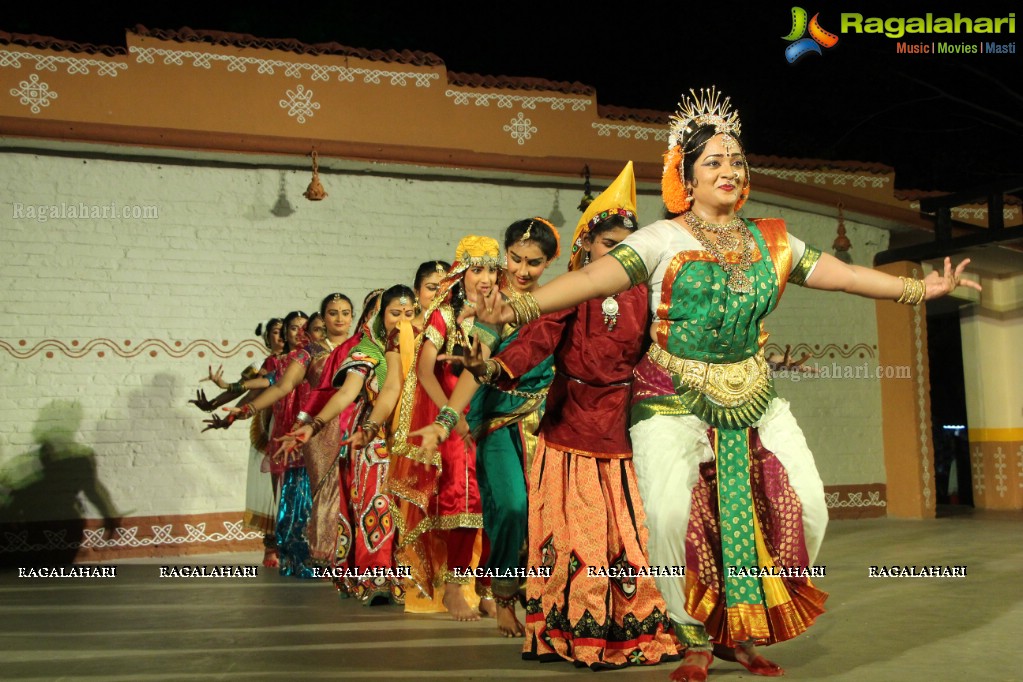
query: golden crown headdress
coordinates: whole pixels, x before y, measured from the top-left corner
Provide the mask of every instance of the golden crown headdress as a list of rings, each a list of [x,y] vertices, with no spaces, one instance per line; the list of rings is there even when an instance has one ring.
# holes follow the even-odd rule
[[[679,103],[679,110],[670,118],[668,147],[664,157],[664,165],[662,173],[662,198],[667,208],[674,213],[683,213],[691,207],[693,199],[685,185],[683,174],[684,155],[696,150],[685,148],[691,136],[703,125],[712,125],[716,134],[723,134],[725,147],[740,146],[737,139],[742,131],[738,112],[731,108],[730,96],[723,97],[713,85],[709,90],[701,88],[699,95],[690,88],[691,97],[684,97]],[[737,212],[744,204],[749,195],[750,187],[748,165],[746,165],[746,179],[742,192],[734,207]]]
[[[668,146],[670,150],[679,145],[684,145],[690,135],[700,126],[713,125],[716,133],[726,133],[738,138],[742,130],[738,112],[731,108],[730,97],[726,96],[722,99],[720,94],[713,85],[709,90],[701,88],[699,96],[694,90],[690,89],[691,97],[684,97],[679,103],[678,111],[670,118],[669,139]]]

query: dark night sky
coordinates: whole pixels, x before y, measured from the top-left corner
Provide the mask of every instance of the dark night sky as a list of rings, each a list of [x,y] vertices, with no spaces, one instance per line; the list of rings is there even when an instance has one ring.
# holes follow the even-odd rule
[[[124,29],[140,24],[150,28],[176,29],[181,27],[249,33],[268,38],[295,38],[307,43],[336,42],[355,47],[429,51],[443,59],[450,70],[584,82],[597,88],[598,103],[672,111],[681,92],[714,84],[731,96],[742,115],[745,142],[750,153],[880,162],[896,167],[898,188],[963,190],[1023,172],[1023,62],[1019,54],[925,55],[896,54],[896,40],[876,35],[840,34],[837,46],[788,65],[784,55],[793,2],[725,3],[698,3],[657,4],[621,3],[615,16],[586,11],[576,2],[574,13],[550,9],[554,3],[422,3],[403,11],[398,3],[254,3],[216,8],[155,6],[122,9],[115,3],[80,2],[61,12],[44,3],[17,3],[6,7],[0,19],[0,31],[48,35],[73,41],[124,46]],[[838,34],[840,12],[859,12],[866,16],[934,16],[1004,17],[1019,8],[1019,2],[951,2],[903,3],[850,0],[820,2],[801,4],[812,15],[819,10],[821,26]],[[1004,43],[1015,42],[1023,27],[1023,12],[1017,12],[1017,33],[988,36],[907,36],[904,40],[978,43],[985,38]]]

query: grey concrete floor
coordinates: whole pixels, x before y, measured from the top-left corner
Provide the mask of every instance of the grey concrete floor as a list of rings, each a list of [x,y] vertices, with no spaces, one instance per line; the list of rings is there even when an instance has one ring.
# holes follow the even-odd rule
[[[492,621],[457,623],[440,616],[404,615],[398,606],[367,607],[338,599],[329,584],[286,579],[261,566],[257,579],[160,579],[159,565],[208,564],[252,565],[261,557],[252,553],[117,562],[117,578],[68,580],[19,578],[12,570],[0,573],[0,678],[7,680],[121,680],[486,679],[589,677],[596,673],[564,663],[542,664],[520,660],[520,642],[499,638]],[[769,648],[770,657],[785,667],[790,680],[937,682],[957,680],[1023,680],[1023,664],[1018,645],[1023,627],[1023,513],[972,513],[925,521],[871,520],[832,522],[819,560],[828,574],[816,583],[831,594],[826,612],[803,637]],[[966,565],[967,575],[961,578],[869,578],[870,565]],[[666,681],[673,664],[600,673],[600,677]],[[710,682],[754,678],[736,664],[715,661]]]

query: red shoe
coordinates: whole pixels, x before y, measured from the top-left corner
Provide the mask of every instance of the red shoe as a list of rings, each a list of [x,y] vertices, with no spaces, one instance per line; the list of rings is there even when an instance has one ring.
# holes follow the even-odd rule
[[[671,682],[706,682],[710,665],[713,659],[713,654],[707,650],[693,650],[687,651],[682,664],[673,671],[670,675]],[[692,657],[697,657],[701,658],[705,661],[702,665],[697,663],[685,663]]]

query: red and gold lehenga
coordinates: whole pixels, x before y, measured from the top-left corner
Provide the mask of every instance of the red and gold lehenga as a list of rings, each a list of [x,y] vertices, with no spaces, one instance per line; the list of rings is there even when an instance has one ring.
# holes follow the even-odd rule
[[[334,568],[346,568],[365,577],[334,579],[339,591],[371,603],[376,597],[386,597],[398,603],[405,601],[402,581],[395,579],[394,542],[395,538],[394,505],[385,489],[390,460],[387,444],[388,429],[384,427],[370,443],[355,452],[347,445],[342,446],[341,455],[345,464],[341,485],[343,489],[341,497],[348,502],[350,518],[344,550],[338,552]],[[387,365],[384,359],[384,345],[370,325],[366,325],[359,341],[330,376],[332,391],[341,387],[350,373],[357,373],[363,380],[363,388],[358,397],[340,416],[342,433],[350,433],[371,412],[386,377]]]
[[[406,609],[415,610],[417,592],[431,601],[444,583],[471,584],[468,568],[472,567],[474,550],[482,523],[482,511],[475,473],[475,451],[473,443],[454,433],[432,454],[427,454],[417,445],[408,440],[408,434],[435,421],[439,410],[417,381],[415,369],[424,343],[433,343],[439,352],[454,353],[458,337],[454,312],[444,303],[429,316],[424,332],[416,336],[414,362],[404,381],[398,409],[398,423],[392,442],[392,457],[388,488],[400,509],[396,519],[398,531],[397,563],[410,568],[406,586]],[[446,395],[451,395],[458,378],[447,363],[437,362],[433,373]],[[388,352],[399,350],[396,329],[388,339]],[[473,604],[472,594],[466,589],[466,600]]]

